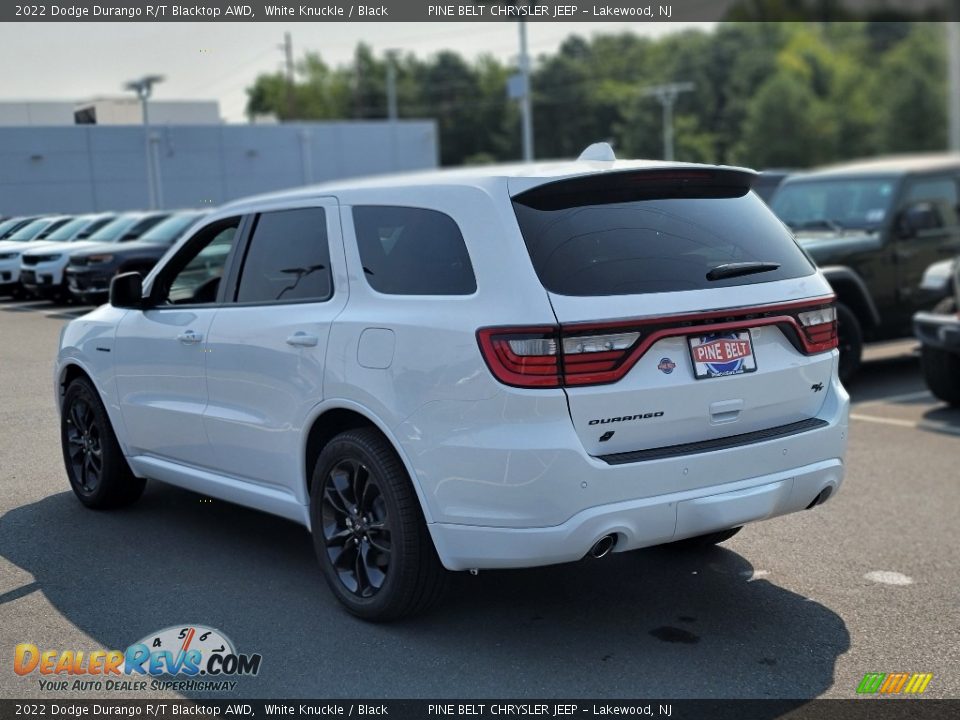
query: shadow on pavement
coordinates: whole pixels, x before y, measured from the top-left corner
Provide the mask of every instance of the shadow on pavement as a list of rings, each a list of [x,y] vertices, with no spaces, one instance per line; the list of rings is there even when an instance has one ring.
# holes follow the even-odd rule
[[[55,609],[104,648],[120,649],[153,631],[176,624],[199,623],[217,627],[232,639],[239,652],[263,654],[261,675],[240,680],[236,693],[248,697],[658,698],[813,698],[831,687],[835,662],[850,646],[844,620],[824,606],[753,575],[753,567],[738,553],[719,548],[695,554],[663,549],[617,554],[605,559],[532,570],[483,572],[477,577],[459,574],[445,603],[429,615],[400,624],[368,625],[342,612],[323,583],[305,529],[279,519],[151,482],[142,500],[134,508],[107,513],[84,510],[68,491],[11,511],[0,518],[0,555],[32,574],[38,587]],[[9,592],[1,601],[15,601],[21,595]]]

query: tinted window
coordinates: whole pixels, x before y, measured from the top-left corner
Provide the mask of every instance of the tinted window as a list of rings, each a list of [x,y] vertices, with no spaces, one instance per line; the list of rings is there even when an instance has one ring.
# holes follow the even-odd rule
[[[196,220],[200,218],[204,213],[182,213],[174,215],[158,223],[144,233],[137,241],[163,244],[171,244],[181,236]]]
[[[304,208],[263,213],[258,216],[244,262],[237,295],[237,302],[294,301],[321,301],[330,298],[332,289],[325,211],[320,208]]]
[[[132,227],[142,219],[142,216],[121,215],[105,225],[95,232],[88,238],[92,241],[101,242],[115,242],[127,232]]]
[[[73,219],[47,235],[46,239],[53,241],[66,241],[85,237],[92,232],[91,225],[93,230],[109,221],[109,217],[98,219],[94,216],[81,216]]]
[[[473,270],[461,232],[452,217],[438,211],[416,208],[384,206],[358,206],[353,209],[353,214],[359,252],[367,282],[376,291],[387,294],[414,295],[467,295],[476,291],[476,282]]]
[[[772,210],[794,230],[833,230],[849,228],[878,228],[890,212],[897,184],[896,178],[842,178],[789,181],[781,185],[771,201]]]
[[[147,215],[136,214],[130,215],[122,215],[104,225],[89,236],[89,240],[97,242],[122,242],[137,239],[146,231],[166,218],[168,214],[162,213]]]
[[[160,288],[158,292],[161,302],[176,304],[203,304],[215,302],[228,256],[235,240],[240,221],[238,217],[228,219],[201,229],[173,259],[161,274]]]
[[[740,173],[674,173],[667,175],[617,173],[612,175],[552,183],[514,197],[514,207],[523,236],[538,277],[549,291],[564,295],[595,296],[665,292],[751,284],[809,275],[815,271],[784,226],[748,187]],[[727,263],[778,263],[778,268],[752,274],[708,280],[707,273]]]
[[[41,218],[32,221],[22,226],[10,235],[7,239],[17,241],[29,240],[32,239],[43,230],[49,226],[51,222],[49,219]]]
[[[909,205],[926,202],[931,204],[939,221],[938,227],[954,226],[958,224],[957,212],[959,200],[956,182],[949,178],[928,178],[911,181],[906,190],[904,205]]]

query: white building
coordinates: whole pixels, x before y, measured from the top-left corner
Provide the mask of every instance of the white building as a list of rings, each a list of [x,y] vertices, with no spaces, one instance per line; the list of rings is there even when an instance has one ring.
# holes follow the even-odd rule
[[[143,120],[141,102],[133,96],[94,98],[82,101],[0,101],[0,126],[59,126],[81,124],[114,125],[141,125]],[[212,100],[150,100],[149,105],[150,123],[158,125],[221,125],[218,101]]]

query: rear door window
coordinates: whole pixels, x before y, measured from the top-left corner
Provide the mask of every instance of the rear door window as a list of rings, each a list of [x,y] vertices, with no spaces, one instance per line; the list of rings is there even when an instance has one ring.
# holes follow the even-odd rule
[[[555,182],[535,188],[512,198],[517,219],[535,270],[546,289],[557,294],[575,296],[605,296],[693,290],[767,282],[809,275],[816,271],[782,223],[749,187],[750,176],[731,172],[647,173],[615,173]],[[737,263],[763,263],[767,269],[761,272],[707,279],[713,269]]]
[[[256,219],[240,278],[237,293],[237,302],[314,302],[328,300],[332,294],[332,281],[325,211],[321,208],[302,208],[261,213]]]
[[[438,211],[421,208],[390,206],[354,206],[353,212],[358,248],[366,280],[373,289],[380,293],[402,295],[469,295],[476,291],[476,279],[461,231],[451,216]]]

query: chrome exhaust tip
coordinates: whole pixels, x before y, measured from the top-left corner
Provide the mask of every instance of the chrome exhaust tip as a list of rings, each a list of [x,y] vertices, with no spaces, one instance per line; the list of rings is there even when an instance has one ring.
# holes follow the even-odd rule
[[[590,556],[598,559],[607,556],[612,550],[616,543],[616,535],[611,534],[603,537],[596,541],[589,551]]]

